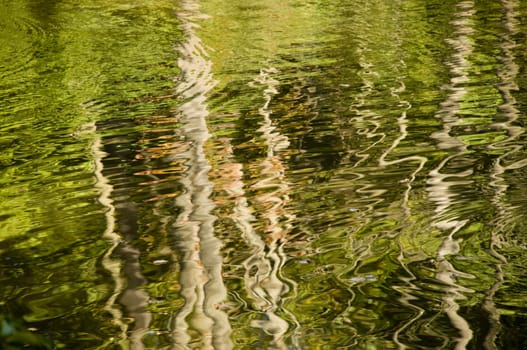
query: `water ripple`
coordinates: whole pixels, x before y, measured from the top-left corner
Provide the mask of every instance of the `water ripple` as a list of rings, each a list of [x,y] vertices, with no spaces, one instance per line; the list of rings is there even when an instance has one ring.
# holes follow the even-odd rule
[[[519,0],[477,1],[289,1],[263,0],[254,5],[238,0],[112,2],[12,0],[1,13],[0,112],[0,281],[3,287],[0,313],[21,315],[33,331],[48,334],[59,348],[304,349],[320,347],[370,349],[520,348],[524,337],[516,332],[525,324],[525,221],[527,162],[525,149],[524,7]]]
[[[437,148],[454,151],[448,157],[444,158],[438,166],[429,173],[428,190],[430,194],[430,198],[436,205],[436,221],[434,225],[444,231],[448,232],[437,252],[437,261],[435,278],[445,285],[444,289],[442,310],[448,317],[452,325],[458,332],[458,336],[455,340],[455,349],[465,349],[474,334],[469,323],[460,313],[460,301],[466,298],[464,294],[474,292],[458,284],[455,276],[465,275],[465,277],[473,278],[474,276],[458,271],[449,260],[450,256],[458,254],[460,250],[461,239],[456,239],[455,234],[468,223],[468,220],[459,218],[456,214],[452,215],[448,213],[451,208],[462,203],[462,201],[454,199],[459,196],[452,186],[469,185],[473,182],[469,177],[473,172],[472,168],[452,173],[440,173],[450,161],[466,153],[467,145],[458,138],[452,135],[452,129],[462,122],[459,113],[467,91],[463,84],[469,81],[469,70],[471,63],[468,59],[473,51],[472,36],[475,31],[473,27],[472,17],[475,13],[473,1],[461,1],[457,5],[456,19],[451,22],[455,29],[454,31],[455,37],[446,41],[454,48],[454,53],[449,63],[452,77],[447,100],[441,104],[441,109],[437,115],[443,122],[443,129],[430,136],[438,141]]]
[[[217,218],[212,213],[215,204],[210,198],[213,186],[207,175],[210,169],[205,152],[205,143],[209,136],[206,120],[208,113],[205,94],[214,86],[210,69],[211,65],[200,39],[195,34],[196,20],[204,18],[195,2],[189,1],[182,3],[182,10],[179,15],[189,40],[180,47],[181,57],[178,63],[182,72],[181,80],[178,85],[178,92],[186,100],[178,108],[181,115],[181,123],[180,132],[189,146],[184,152],[173,153],[172,159],[184,159],[186,168],[180,181],[185,191],[174,199],[180,211],[173,225],[173,234],[176,239],[176,245],[181,255],[180,262],[180,276],[181,294],[186,302],[179,311],[173,315],[172,338],[175,346],[186,348],[197,342],[202,348],[221,349],[231,349],[232,344],[229,338],[231,328],[226,313],[218,307],[226,298],[226,291],[222,277],[222,258],[220,254],[221,242],[214,234],[214,222]],[[196,340],[195,331],[199,334]]]

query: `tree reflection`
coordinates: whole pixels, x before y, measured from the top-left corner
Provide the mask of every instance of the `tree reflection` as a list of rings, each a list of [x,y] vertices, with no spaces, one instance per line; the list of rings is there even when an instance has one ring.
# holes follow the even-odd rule
[[[121,261],[112,258],[112,255],[119,243],[120,237],[115,231],[115,207],[111,198],[113,187],[103,173],[104,168],[102,160],[107,155],[102,150],[101,141],[97,137],[92,144],[92,154],[94,155],[95,169],[95,174],[97,181],[97,185],[101,192],[99,201],[106,211],[105,214],[106,224],[105,229],[102,235],[104,239],[109,240],[111,245],[102,257],[101,262],[104,268],[110,272],[114,285],[110,298],[106,301],[105,310],[112,315],[114,323],[120,328],[121,332],[117,337],[121,340],[127,339],[127,326],[123,319],[122,311],[116,305],[116,300],[124,288],[125,281],[121,276]],[[87,125],[92,132],[96,132],[95,124]]]
[[[519,14],[518,12],[519,2],[514,0],[501,0],[504,13],[502,22],[505,30],[501,38],[501,58],[502,68],[497,71],[501,82],[497,87],[501,94],[503,102],[498,108],[498,117],[503,117],[504,121],[493,124],[496,129],[506,130],[508,136],[506,139],[488,146],[494,150],[500,150],[504,152],[496,158],[491,174],[491,180],[490,185],[495,188],[495,194],[492,201],[498,213],[495,223],[496,228],[492,230],[488,244],[489,254],[496,259],[495,270],[496,281],[488,290],[482,304],[482,308],[488,315],[489,329],[483,342],[483,347],[489,350],[498,348],[496,341],[501,328],[500,312],[496,304],[496,294],[503,285],[505,278],[504,265],[508,264],[507,259],[501,252],[504,231],[511,220],[511,209],[505,199],[509,186],[505,178],[505,173],[509,170],[515,169],[526,165],[526,159],[521,159],[511,163],[506,161],[509,157],[515,158],[515,154],[521,151],[521,147],[517,145],[520,135],[524,133],[524,128],[516,125],[519,118],[519,111],[516,107],[517,102],[512,92],[518,89],[516,81],[519,70],[514,51],[518,46],[513,37],[518,33],[517,27]]]
[[[201,349],[230,349],[232,345],[229,336],[231,331],[227,316],[219,307],[226,297],[226,291],[222,278],[222,258],[220,254],[221,241],[214,236],[214,222],[216,218],[212,213],[215,204],[210,197],[213,186],[207,175],[210,169],[204,150],[204,145],[209,136],[206,120],[208,114],[205,95],[214,84],[210,71],[211,63],[207,58],[207,53],[200,40],[194,32],[195,20],[202,17],[197,3],[184,1],[180,15],[188,40],[181,47],[181,58],[178,63],[183,73],[176,92],[186,100],[179,108],[181,127],[178,131],[188,145],[185,150],[171,155],[172,161],[183,160],[186,167],[179,182],[183,185],[183,193],[175,198],[175,203],[180,208],[180,212],[173,226],[172,233],[176,239],[175,245],[180,256],[180,276],[181,294],[185,300],[185,305],[173,316],[172,337],[175,349],[185,349],[195,342],[199,342]],[[196,336],[191,330],[196,331]]]
[[[441,309],[449,318],[451,323],[458,331],[455,349],[464,349],[472,338],[473,332],[468,322],[459,312],[460,306],[458,301],[465,299],[464,294],[473,291],[463,287],[456,282],[459,277],[472,278],[474,277],[456,269],[449,260],[449,256],[455,255],[460,252],[460,239],[455,238],[456,233],[468,223],[467,219],[460,218],[450,212],[453,206],[459,203],[457,192],[452,190],[453,186],[469,185],[473,182],[469,178],[473,171],[469,169],[453,172],[445,171],[446,165],[465,155],[468,146],[452,134],[452,128],[463,123],[457,115],[467,92],[464,86],[469,80],[468,71],[471,64],[468,59],[473,50],[472,40],[471,36],[474,32],[471,16],[475,13],[473,1],[461,1],[456,6],[458,11],[455,15],[456,19],[451,22],[455,29],[455,37],[447,41],[455,51],[449,64],[452,76],[447,99],[442,104],[436,116],[443,121],[443,130],[434,133],[430,136],[437,141],[437,148],[451,151],[450,155],[444,158],[436,168],[430,171],[428,183],[429,198],[436,204],[436,221],[434,225],[443,231],[448,232],[437,253],[437,271],[435,277],[445,285],[442,298],[444,304]],[[444,335],[446,343],[448,337]]]
[[[270,348],[283,349],[287,348],[284,337],[289,328],[287,321],[280,317],[282,300],[289,292],[292,281],[284,282],[281,270],[286,261],[286,257],[283,251],[283,246],[287,241],[287,235],[291,228],[290,223],[294,218],[285,208],[289,200],[288,195],[289,189],[285,176],[286,169],[279,153],[288,147],[289,143],[286,137],[278,132],[272,122],[270,104],[273,95],[278,94],[277,87],[279,81],[273,78],[273,74],[278,74],[277,70],[273,68],[267,68],[262,70],[256,82],[264,86],[264,106],[258,110],[263,119],[258,130],[266,149],[265,157],[260,164],[255,164],[248,167],[249,173],[260,174],[248,189],[255,195],[250,200],[258,214],[262,232],[265,236],[261,237],[246,219],[249,215],[242,215],[237,221],[248,242],[253,248],[253,254],[244,262],[245,272],[244,280],[257,310],[263,312],[263,320],[253,320],[253,326],[257,327],[271,337]],[[239,210],[244,211],[242,206]]]
[[[525,42],[525,6],[518,0],[479,2],[472,0],[327,1],[265,0],[249,4],[244,0],[148,0],[141,3],[61,0],[46,4],[41,1],[14,0],[0,14],[5,24],[0,54],[3,59],[1,153],[0,270],[5,308],[17,310],[36,327],[57,336],[63,348],[74,346],[132,349],[332,348],[480,348],[521,347],[526,281],[521,270],[525,260],[524,228],[526,161],[525,152]]]

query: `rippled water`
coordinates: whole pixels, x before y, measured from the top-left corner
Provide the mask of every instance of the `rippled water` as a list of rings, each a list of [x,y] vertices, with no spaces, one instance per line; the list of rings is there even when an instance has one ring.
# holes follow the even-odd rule
[[[386,0],[336,1],[262,0],[258,2],[207,0],[82,1],[0,0],[0,315],[20,320],[28,331],[65,349],[518,349],[527,348],[526,242],[527,170],[525,127],[527,107],[527,5],[519,0],[484,1]]]

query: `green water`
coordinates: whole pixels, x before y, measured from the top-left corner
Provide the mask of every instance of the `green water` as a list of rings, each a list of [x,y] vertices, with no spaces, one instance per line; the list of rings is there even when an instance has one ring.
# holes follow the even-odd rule
[[[527,4],[519,0],[484,1],[366,0],[259,0],[202,0],[84,1],[0,0],[0,314],[18,325],[0,324],[1,346],[20,346],[32,334],[62,349],[527,349],[527,214],[527,164],[525,126],[527,119]],[[17,328],[24,335],[18,343],[5,335]]]

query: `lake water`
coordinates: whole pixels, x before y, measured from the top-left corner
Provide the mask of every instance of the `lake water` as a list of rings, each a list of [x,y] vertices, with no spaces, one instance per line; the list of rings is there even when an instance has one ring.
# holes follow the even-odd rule
[[[147,0],[135,1],[115,0],[0,0],[0,315],[16,319],[23,328],[62,349],[527,349],[527,3],[519,0],[354,0]]]

